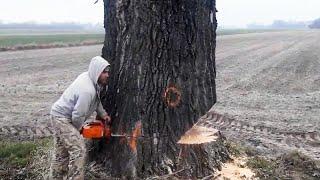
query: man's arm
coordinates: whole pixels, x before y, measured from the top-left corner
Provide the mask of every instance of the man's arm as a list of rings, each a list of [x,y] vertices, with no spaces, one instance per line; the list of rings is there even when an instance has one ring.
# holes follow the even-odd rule
[[[99,117],[100,117],[107,122],[110,122],[111,120],[110,116],[108,114],[103,107],[101,102],[100,100],[98,106],[96,110]]]
[[[88,113],[92,99],[92,95],[89,93],[80,93],[75,106],[72,113],[72,124],[79,130],[80,130],[83,124],[86,119],[86,114]]]
[[[100,99],[96,110],[99,117],[103,117],[107,115],[107,113],[103,107],[101,101],[100,103]]]

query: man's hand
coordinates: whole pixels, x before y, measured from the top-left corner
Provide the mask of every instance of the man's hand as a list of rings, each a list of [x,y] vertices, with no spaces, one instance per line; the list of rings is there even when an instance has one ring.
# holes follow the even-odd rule
[[[111,118],[108,114],[103,117],[101,118],[107,123],[105,124],[110,124],[111,122]]]

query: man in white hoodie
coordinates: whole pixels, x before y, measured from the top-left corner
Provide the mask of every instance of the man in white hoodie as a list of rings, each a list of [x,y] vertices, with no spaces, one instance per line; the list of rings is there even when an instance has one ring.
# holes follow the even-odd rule
[[[106,121],[110,121],[110,118],[102,106],[100,98],[100,91],[102,87],[107,85],[109,74],[110,65],[106,60],[99,56],[97,56],[91,60],[88,71],[80,74],[72,84],[67,88],[59,99],[53,105],[50,113],[51,117],[52,125],[55,131],[54,136],[54,145],[55,151],[50,170],[50,179],[84,179],[84,166],[86,155],[86,151],[84,139],[80,134],[80,131],[83,124],[92,114],[95,110],[100,118]]]

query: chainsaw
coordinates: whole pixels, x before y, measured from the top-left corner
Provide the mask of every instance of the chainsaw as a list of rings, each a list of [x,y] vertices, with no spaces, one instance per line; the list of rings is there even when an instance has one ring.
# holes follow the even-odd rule
[[[142,137],[141,134],[141,130],[142,126],[141,121],[136,122],[135,127],[136,128],[132,131],[131,135],[123,134],[113,134],[111,131],[111,124],[104,121],[96,120],[94,121],[89,123],[83,126],[80,132],[84,138],[91,139],[106,139],[106,143],[109,143],[111,138],[112,137],[125,138],[128,145],[131,149],[133,152],[137,152],[137,138]]]
[[[132,133],[132,135],[124,134],[113,134],[111,130],[111,124],[97,118],[98,119],[94,121],[84,125],[81,130],[80,132],[84,138],[89,139],[99,139],[103,138],[107,139],[107,141],[111,139],[111,137],[122,137],[127,138],[131,137],[132,138],[136,138],[140,136],[141,134],[141,124],[139,121],[136,125],[135,129]]]
[[[99,121],[94,121],[84,125],[81,130],[81,133],[84,138],[91,139],[96,139],[105,138],[110,139],[112,134],[111,133],[111,126],[108,124],[103,123],[105,122]]]

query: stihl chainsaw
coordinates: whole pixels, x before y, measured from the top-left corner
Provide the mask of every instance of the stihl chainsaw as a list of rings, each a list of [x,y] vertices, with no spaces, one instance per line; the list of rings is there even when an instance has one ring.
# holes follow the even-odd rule
[[[98,139],[105,138],[109,141],[111,137],[125,137],[138,138],[141,134],[141,122],[137,122],[133,131],[131,135],[125,134],[113,134],[111,130],[111,125],[110,123],[106,123],[105,121],[96,120],[87,124],[82,127],[81,133],[84,138],[91,139]]]
[[[111,128],[109,124],[105,124],[104,122],[100,121],[94,121],[87,124],[82,127],[81,133],[84,138],[90,139],[94,139],[105,138],[110,139],[111,135]]]

